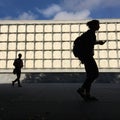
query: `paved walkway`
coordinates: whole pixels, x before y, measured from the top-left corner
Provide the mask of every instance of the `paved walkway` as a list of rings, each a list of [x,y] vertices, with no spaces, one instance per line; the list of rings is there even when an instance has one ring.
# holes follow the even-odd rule
[[[92,89],[92,93],[100,100],[96,102],[84,102],[81,97],[80,97],[76,91],[77,89],[80,85],[79,83],[72,84],[62,83],[57,84],[53,83],[43,83],[41,84],[23,84],[23,88],[18,88],[17,86],[13,87],[9,84],[0,84],[0,120],[120,120],[120,84],[94,84]]]

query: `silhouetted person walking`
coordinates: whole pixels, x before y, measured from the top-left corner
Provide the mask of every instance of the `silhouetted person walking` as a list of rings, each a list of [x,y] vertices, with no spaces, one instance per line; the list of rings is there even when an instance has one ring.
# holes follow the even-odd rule
[[[22,87],[20,83],[21,69],[23,66],[23,62],[21,58],[22,56],[22,54],[18,54],[18,58],[14,60],[13,66],[14,64],[15,68],[13,72],[15,75],[16,73],[17,78],[13,81],[12,82],[12,86],[14,86],[15,82],[18,82],[18,87]]]
[[[99,21],[97,20],[92,20],[87,23],[87,25],[89,28],[89,30],[84,33],[80,36],[79,47],[79,52],[78,57],[82,64],[84,64],[86,73],[86,79],[81,87],[77,91],[81,96],[85,100],[96,100],[98,99],[90,95],[91,86],[92,82],[98,77],[99,73],[97,65],[93,57],[94,55],[94,45],[98,44],[102,45],[107,41],[96,41],[96,37],[95,33],[98,29],[99,31],[100,26],[99,25]]]

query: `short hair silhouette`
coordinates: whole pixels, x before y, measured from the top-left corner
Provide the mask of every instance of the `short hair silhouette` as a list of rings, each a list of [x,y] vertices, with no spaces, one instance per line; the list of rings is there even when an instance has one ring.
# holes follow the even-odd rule
[[[22,56],[21,52],[20,54],[19,52],[18,57],[21,58]]]
[[[99,25],[99,21],[97,20],[91,20],[93,21],[89,21],[87,24],[88,27],[90,28],[94,28],[95,25]]]

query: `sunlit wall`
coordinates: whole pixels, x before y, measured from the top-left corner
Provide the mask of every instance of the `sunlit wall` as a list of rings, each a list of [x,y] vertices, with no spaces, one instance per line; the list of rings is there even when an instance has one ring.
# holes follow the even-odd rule
[[[78,59],[74,57],[73,52],[72,54],[73,42],[76,37],[80,35],[88,29],[86,25],[87,20],[83,21],[29,21],[13,21],[15,20],[10,21],[6,21],[2,20],[4,21],[0,21],[0,72],[4,71],[8,71],[13,69],[13,62],[16,57],[17,57],[18,53],[22,53],[22,57],[24,64],[24,66],[23,71],[27,72],[28,71],[39,71],[52,72],[78,71],[78,72],[83,70],[84,66],[80,63]],[[105,44],[101,46],[97,45],[95,48],[95,54],[94,56],[98,65],[99,68],[104,71],[105,70],[109,71],[109,70],[113,69],[115,70],[119,70],[120,64],[120,59],[119,61],[120,53],[120,19],[110,19],[108,20],[100,20],[100,30],[96,33],[97,39],[98,40],[107,40],[106,44]]]

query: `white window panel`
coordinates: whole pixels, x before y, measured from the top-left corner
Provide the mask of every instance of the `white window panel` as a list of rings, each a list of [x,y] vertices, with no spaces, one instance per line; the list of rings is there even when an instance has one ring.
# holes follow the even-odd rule
[[[20,41],[25,41],[25,36],[27,35],[23,34],[18,34],[18,36],[17,40]]]
[[[41,51],[36,51],[35,54],[35,59],[43,59],[43,52]]]
[[[18,32],[25,32],[27,30],[25,28],[27,27],[24,25],[19,25],[18,28]]]
[[[61,60],[53,60],[53,67],[56,68],[61,68]]]
[[[68,51],[63,51],[62,54],[62,58],[68,58],[69,60],[70,56],[70,52]]]
[[[70,47],[70,42],[63,42],[62,44],[62,48],[63,50],[68,49],[69,51]]]
[[[116,51],[111,50],[110,52],[109,50],[109,57],[112,58],[117,58],[117,54]]]
[[[71,32],[79,32],[79,24],[77,25],[71,25]]]
[[[4,32],[2,33],[7,32],[8,32],[8,25],[5,25],[1,26],[1,32]]]
[[[0,43],[0,50],[7,50],[7,43]]]
[[[70,34],[62,34],[62,40],[69,41],[70,41]]]
[[[59,25],[54,25],[53,28],[53,32],[61,32],[61,26]]]
[[[47,50],[52,50],[52,42],[45,42],[44,45],[44,49]]]
[[[13,63],[15,61],[11,60],[8,60],[7,63],[7,68],[14,68]]]
[[[8,35],[6,34],[0,34],[0,41],[7,41]]]
[[[107,58],[107,51],[103,50],[105,51],[100,51],[99,56],[101,58]],[[97,56],[96,58],[98,58]]]
[[[61,51],[53,51],[53,58],[57,58],[60,59],[61,57]]]
[[[12,42],[8,44],[8,49],[11,50],[16,50],[16,42]]]
[[[110,41],[109,44],[109,49],[116,49],[117,47],[117,42],[115,41]]]
[[[0,58],[2,59],[6,59],[7,55],[6,57],[6,52],[0,52]]]
[[[70,32],[70,25],[62,25],[62,32]]]
[[[99,36],[99,40],[107,40],[107,36],[106,33],[102,33],[104,32],[98,34]]]
[[[29,50],[34,50],[34,43],[32,42],[28,42],[26,46],[26,49]]]
[[[61,42],[54,42],[53,45],[53,49],[56,50],[61,50]]]
[[[52,32],[52,25],[45,25],[45,32]]]
[[[70,68],[70,60],[62,60],[62,64],[63,68]]]
[[[15,25],[10,25],[9,28],[9,32],[17,32],[17,26]]]
[[[78,60],[72,60],[72,64],[71,62],[72,68],[80,68],[80,61]]]
[[[108,34],[108,40],[116,40],[116,34],[113,32],[109,33]]]
[[[61,34],[53,34],[53,41],[61,41]]]
[[[17,49],[21,50],[25,50],[25,43],[23,42],[21,42],[17,44]],[[15,44],[15,43],[14,42],[14,44]]]
[[[34,41],[34,34],[27,34],[27,41]]]
[[[117,61],[115,60],[109,60],[110,67],[113,68],[117,68],[118,66]]]
[[[34,32],[34,25],[27,25],[27,32]]]
[[[35,41],[43,41],[43,34],[36,34],[35,37]]]
[[[15,59],[15,51],[11,51],[9,52],[8,53],[8,59]]]
[[[33,60],[26,60],[26,68],[33,68]]]
[[[9,41],[16,41],[16,34],[10,34],[9,37]]]
[[[44,60],[44,68],[52,68],[52,61],[50,60]]]
[[[36,42],[35,45],[35,50],[43,50],[43,42]]]
[[[82,24],[81,26],[80,24],[80,32],[84,32],[88,30],[88,26],[87,28],[86,24]]]
[[[108,66],[108,61],[106,60],[100,60],[100,67],[105,68],[109,67]]]
[[[36,25],[36,32],[43,32],[43,25]]]
[[[27,51],[26,54],[26,58],[29,59],[33,59],[34,53],[33,51]]]
[[[107,28],[106,24],[100,24],[100,28],[99,31],[106,31],[107,29]]]
[[[39,69],[43,67],[43,61],[41,60],[36,60],[35,63],[35,68],[39,68]]]
[[[4,60],[0,60],[0,68],[5,69],[6,67],[6,61]]]
[[[52,51],[45,51],[44,54],[44,58],[47,59],[52,59]]]
[[[115,31],[115,24],[108,24],[108,25],[107,28],[108,26],[108,31]]]
[[[45,39],[43,40],[48,41],[52,41],[52,34],[45,34]]]

